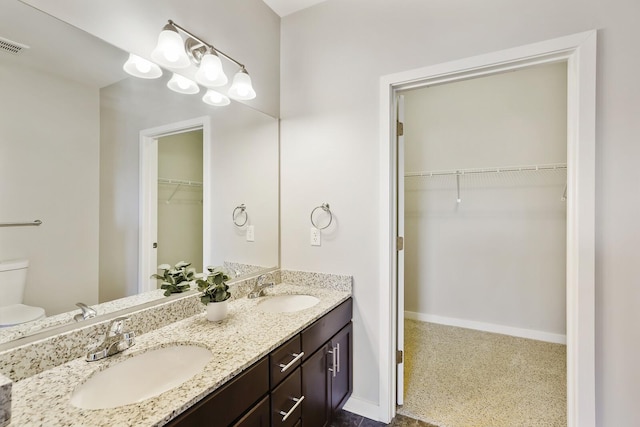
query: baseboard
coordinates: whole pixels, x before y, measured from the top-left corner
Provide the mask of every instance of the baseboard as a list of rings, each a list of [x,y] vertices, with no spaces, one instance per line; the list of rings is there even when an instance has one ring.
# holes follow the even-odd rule
[[[376,403],[361,398],[355,397],[352,395],[347,401],[344,406],[343,409],[349,412],[377,421],[381,421],[379,414],[380,410],[380,406]]]
[[[518,328],[502,325],[441,316],[415,312],[405,311],[405,318],[415,320],[458,327],[489,332],[542,341],[559,344],[567,344],[566,335],[558,334],[535,330]]]

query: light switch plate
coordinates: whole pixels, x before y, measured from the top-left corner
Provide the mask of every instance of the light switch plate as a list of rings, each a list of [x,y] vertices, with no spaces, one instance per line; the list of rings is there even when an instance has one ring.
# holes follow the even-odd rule
[[[254,230],[254,226],[252,225],[248,225],[246,231],[246,240],[249,242],[253,242],[255,239]]]
[[[314,227],[311,227],[310,234],[310,244],[313,246],[321,246],[321,234],[320,230]]]

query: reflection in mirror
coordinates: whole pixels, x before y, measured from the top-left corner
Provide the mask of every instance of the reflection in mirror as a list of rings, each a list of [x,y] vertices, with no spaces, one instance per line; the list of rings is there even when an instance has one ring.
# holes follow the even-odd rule
[[[15,0],[4,0],[0,23],[0,37],[28,46],[16,54],[0,50],[0,190],[0,222],[43,220],[39,227],[0,227],[0,260],[28,260],[28,268],[12,272],[24,274],[24,292],[17,303],[44,309],[48,318],[0,329],[0,343],[49,326],[70,321],[81,312],[76,303],[85,303],[101,314],[163,297],[159,290],[137,295],[143,269],[154,272],[158,262],[192,261],[194,266],[225,265],[239,273],[278,265],[278,120],[235,101],[225,107],[214,107],[201,102],[201,96],[176,94],[166,88],[170,72],[155,80],[136,79],[122,71],[129,54]],[[208,124],[193,135],[200,145],[169,138],[150,138],[168,146],[155,161],[155,218],[141,218],[141,202],[147,195],[139,190],[145,176],[141,170],[141,134],[195,120]],[[231,215],[236,207],[245,203],[248,223],[238,228]],[[158,253],[156,258],[140,258],[140,247],[156,244],[170,255]],[[146,241],[141,237],[141,227],[155,228],[158,233]],[[4,273],[0,270],[0,305],[5,304]],[[199,226],[190,231],[195,241],[185,238],[183,227]]]

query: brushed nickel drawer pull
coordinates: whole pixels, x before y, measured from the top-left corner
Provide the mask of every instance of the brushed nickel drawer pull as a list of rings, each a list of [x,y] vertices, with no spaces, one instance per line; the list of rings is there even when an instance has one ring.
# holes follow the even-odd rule
[[[281,411],[278,413],[283,416],[282,421],[282,422],[286,421],[289,416],[295,411],[297,407],[301,404],[305,397],[304,398],[304,395],[299,398],[293,398],[291,399],[295,402],[294,406],[287,412]]]
[[[336,351],[337,355],[336,357],[337,359],[337,373],[341,372],[340,371],[340,345],[341,344],[337,343]]]
[[[332,350],[328,351],[328,353],[332,355],[332,366],[333,367],[329,368],[329,372],[332,372],[332,377],[336,378],[337,372],[337,351],[336,347],[332,347]]]
[[[297,354],[293,352],[292,356],[294,356],[294,359],[292,360],[287,364],[281,364],[277,365],[281,368],[281,373],[283,373],[284,372],[299,360],[303,357],[304,353],[305,352],[301,352]]]

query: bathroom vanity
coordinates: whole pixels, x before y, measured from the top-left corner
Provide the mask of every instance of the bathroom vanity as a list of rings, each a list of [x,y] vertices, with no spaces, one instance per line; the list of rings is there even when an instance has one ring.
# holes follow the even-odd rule
[[[229,316],[221,322],[208,322],[203,312],[136,337],[136,345],[126,351],[96,362],[86,362],[82,357],[16,382],[13,386],[12,425],[68,426],[73,425],[115,426],[204,426],[294,426],[301,422],[306,426],[329,425],[333,411],[345,404],[352,390],[352,308],[351,291],[328,286],[295,285],[285,282],[270,288],[266,296],[253,299],[243,297],[230,301]],[[70,397],[75,389],[97,373],[137,355],[163,347],[180,345],[201,346],[212,352],[212,358],[200,372],[185,382],[156,396],[134,403],[100,409],[81,409],[71,404]],[[270,297],[278,295],[309,295],[318,298],[318,304],[300,311],[271,313],[260,308]],[[162,376],[162,369],[156,369],[157,375]]]
[[[215,425],[226,426],[297,426],[302,420],[305,426],[328,426],[334,411],[342,407],[352,391],[352,360],[351,356],[352,340],[352,300],[348,299],[330,312],[319,319],[226,384],[203,399],[168,424],[173,427],[203,426],[215,419]]]

